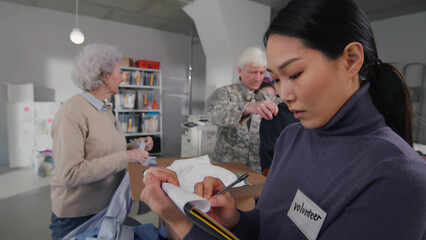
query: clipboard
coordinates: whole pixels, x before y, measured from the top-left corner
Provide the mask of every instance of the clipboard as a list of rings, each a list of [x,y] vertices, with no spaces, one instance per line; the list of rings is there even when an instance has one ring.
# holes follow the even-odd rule
[[[210,204],[209,201],[199,196],[194,193],[184,189],[171,183],[163,182],[161,186],[163,190],[169,197],[172,201],[187,218],[196,225],[211,235],[221,240],[240,240],[223,226],[207,215],[203,212],[207,212],[210,208]]]
[[[184,214],[196,225],[205,231],[218,239],[223,240],[240,240],[237,237],[224,227],[213,219],[195,207],[189,202],[184,205]]]

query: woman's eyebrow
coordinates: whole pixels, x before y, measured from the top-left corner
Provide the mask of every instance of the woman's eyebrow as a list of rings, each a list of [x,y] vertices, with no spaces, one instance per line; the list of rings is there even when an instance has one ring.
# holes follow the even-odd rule
[[[298,60],[300,60],[300,58],[292,58],[288,60],[279,65],[278,70],[281,70],[288,66],[290,64]]]

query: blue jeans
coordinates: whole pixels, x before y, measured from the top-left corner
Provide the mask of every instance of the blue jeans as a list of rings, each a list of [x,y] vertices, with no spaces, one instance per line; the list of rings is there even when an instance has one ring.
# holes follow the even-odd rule
[[[52,240],[59,240],[66,236],[67,234],[76,228],[89,219],[95,215],[83,216],[84,217],[65,218],[58,218],[53,212],[52,214],[51,220],[51,224],[49,227],[52,231]]]

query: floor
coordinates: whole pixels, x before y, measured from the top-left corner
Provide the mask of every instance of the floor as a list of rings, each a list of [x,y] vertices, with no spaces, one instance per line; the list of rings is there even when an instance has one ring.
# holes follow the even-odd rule
[[[10,169],[8,164],[0,164],[0,211],[1,215],[0,220],[0,239],[4,240],[35,239],[39,240],[50,239],[51,232],[49,228],[51,213],[50,188],[50,181],[51,177],[38,177],[32,172],[31,167]],[[136,206],[129,215],[141,223],[152,223],[158,227],[158,218],[152,211],[138,216]]]

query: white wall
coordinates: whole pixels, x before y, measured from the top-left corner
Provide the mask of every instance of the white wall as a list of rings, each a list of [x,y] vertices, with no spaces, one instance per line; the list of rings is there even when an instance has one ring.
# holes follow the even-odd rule
[[[205,97],[205,90],[206,68],[206,59],[203,51],[202,46],[200,41],[193,44],[192,68],[192,100],[191,104],[192,108],[192,114],[197,115],[201,115],[205,113],[204,109]]]
[[[205,98],[207,99],[214,90],[221,86],[230,84],[234,82],[238,82],[237,60],[243,50],[253,46],[263,48],[262,40],[263,34],[269,24],[270,18],[270,7],[259,3],[245,0],[197,0],[187,5],[182,9],[194,20],[206,58],[206,69]]]
[[[402,70],[405,65],[409,63],[418,62],[426,64],[426,11],[418,13],[379,21],[376,21],[371,24],[373,29],[379,54],[384,61],[394,63]],[[423,94],[422,121],[421,130],[419,136],[419,142],[426,145],[426,89],[424,89]],[[426,88],[426,78],[423,78],[423,85]]]
[[[56,11],[36,8],[0,1],[0,74],[0,163],[8,162],[6,113],[7,89],[3,82],[20,83],[33,82],[35,86],[35,101],[64,101],[80,91],[72,82],[70,75],[74,58],[82,47],[71,43],[69,39],[69,34],[75,23],[75,15]],[[163,153],[180,155],[180,138],[181,130],[180,123],[184,121],[181,110],[186,84],[189,48],[189,36],[103,20],[79,16],[79,26],[86,38],[85,44],[98,42],[117,46],[125,56],[129,56],[135,60],[142,59],[160,61],[163,79],[163,124],[164,130]],[[196,51],[195,55],[202,54]]]

